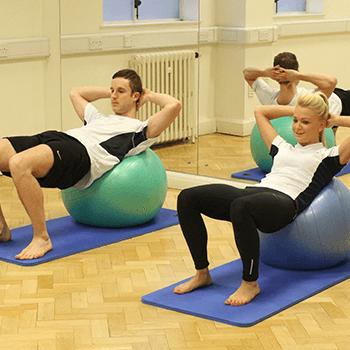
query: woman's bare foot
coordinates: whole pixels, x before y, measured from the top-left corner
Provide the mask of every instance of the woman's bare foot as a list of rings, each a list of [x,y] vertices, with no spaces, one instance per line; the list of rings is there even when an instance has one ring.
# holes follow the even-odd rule
[[[174,293],[178,294],[182,294],[190,292],[201,287],[207,286],[211,284],[212,280],[208,268],[206,268],[201,270],[197,270],[197,271],[194,277],[188,281],[176,287],[173,291]]]
[[[39,258],[43,256],[49,251],[52,249],[52,244],[50,238],[46,239],[38,238],[33,238],[32,242],[24,249],[23,249],[21,253],[15,256],[17,258],[15,259],[23,260],[27,260]]]
[[[248,282],[243,280],[241,285],[236,292],[231,295],[225,302],[226,305],[240,306],[248,303],[252,300],[260,293],[260,289],[257,282],[256,281],[252,282]]]
[[[6,223],[2,229],[1,228],[0,238],[0,242],[6,242],[10,240],[11,238],[11,232],[7,224]]]

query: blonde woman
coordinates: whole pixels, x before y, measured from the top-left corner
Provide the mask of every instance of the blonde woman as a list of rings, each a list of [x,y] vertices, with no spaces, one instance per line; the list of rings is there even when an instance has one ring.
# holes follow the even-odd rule
[[[173,293],[182,294],[212,284],[207,255],[207,232],[201,214],[220,220],[232,221],[235,239],[243,265],[243,278],[241,286],[224,303],[228,305],[245,305],[261,292],[257,282],[259,274],[259,238],[257,229],[269,233],[282,229],[309,205],[316,196],[344,166],[350,160],[350,137],[340,145],[328,149],[322,143],[322,137],[325,127],[342,126],[350,126],[350,118],[329,114],[328,99],[321,91],[316,93],[305,93],[299,96],[296,107],[282,106],[260,106],[255,108],[255,116],[262,138],[274,160],[271,172],[258,184],[241,189],[229,185],[215,184],[196,187],[182,191],[178,198],[178,211],[180,223],[197,271],[193,278],[175,288]],[[293,124],[292,128],[298,144],[294,147],[279,136],[269,120],[284,116],[293,116]]]

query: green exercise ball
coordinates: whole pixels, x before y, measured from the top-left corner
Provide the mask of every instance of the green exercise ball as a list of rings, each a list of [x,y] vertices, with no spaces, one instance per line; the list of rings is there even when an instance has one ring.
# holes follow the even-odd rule
[[[161,161],[154,151],[148,149],[140,154],[126,158],[98,179],[94,181],[92,185],[85,189],[81,190],[72,187],[61,191],[63,202],[70,215],[77,221],[84,224],[107,227],[120,227],[140,225],[149,221],[156,215],[162,206],[165,200],[167,189],[167,179],[165,170]]]
[[[252,131],[250,141],[250,145],[251,153],[255,162],[259,167],[261,169],[266,172],[270,171],[272,166],[273,160],[269,153],[269,151],[265,145],[262,139],[258,128],[256,123]],[[294,146],[297,144],[292,128],[293,121],[293,117],[284,117],[280,118],[274,119],[271,122],[277,132],[281,137]],[[334,134],[331,128],[325,128],[325,135],[328,148],[335,146],[335,139]]]

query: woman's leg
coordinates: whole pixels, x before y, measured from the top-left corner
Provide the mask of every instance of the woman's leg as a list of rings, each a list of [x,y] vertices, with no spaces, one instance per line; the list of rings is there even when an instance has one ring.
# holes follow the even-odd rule
[[[259,237],[256,226],[262,230],[270,232],[276,231],[291,222],[295,213],[294,202],[291,198],[279,192],[262,188],[250,187],[243,190],[224,185],[208,185],[189,189],[182,192],[178,200],[178,209],[180,224],[194,261],[197,272],[196,276],[190,281],[175,288],[173,292],[182,294],[211,283],[208,267],[209,263],[207,259],[207,232],[201,214],[220,220],[232,221],[234,228],[237,245],[243,262],[243,282],[241,287],[249,287],[234,297],[235,293],[228,299],[232,305],[242,305],[251,300],[259,291],[256,281],[258,277],[259,247]],[[244,294],[253,286],[253,290],[248,293],[250,297]]]
[[[257,281],[259,272],[259,261],[260,241],[257,229],[267,233],[278,231],[290,223],[293,219],[295,215],[295,205],[293,200],[288,196],[280,192],[263,188],[255,188],[249,187],[245,196],[236,199],[231,205],[231,221],[233,225],[236,243],[238,249],[242,260],[243,268],[243,280],[248,281]]]
[[[260,189],[257,193],[252,194],[239,198],[232,202],[231,211],[231,219],[234,228],[236,244],[240,254],[243,266],[243,280],[239,289],[228,298],[225,303],[228,305],[243,305],[251,301],[260,291],[257,281],[259,272],[259,259],[260,243],[257,228],[265,232],[274,232],[284,227],[292,221],[295,214],[295,208],[294,201],[288,196],[279,192],[268,190]]]
[[[220,220],[230,221],[230,206],[233,200],[245,192],[241,189],[237,189],[231,186],[223,185],[206,185],[187,189],[181,192],[178,198],[178,210],[180,225],[192,256],[197,271],[194,277],[187,282],[178,286],[174,290],[175,293],[180,294],[186,293],[203,286],[211,285],[211,278],[208,267],[209,264],[207,254],[207,231],[203,220],[201,214]]]
[[[177,207],[180,225],[195,264],[195,268],[198,270],[205,268],[209,265],[207,254],[207,231],[201,213],[211,218],[228,221],[230,221],[230,208],[232,201],[245,191],[244,190],[225,185],[219,185],[213,184],[186,189],[179,194]]]

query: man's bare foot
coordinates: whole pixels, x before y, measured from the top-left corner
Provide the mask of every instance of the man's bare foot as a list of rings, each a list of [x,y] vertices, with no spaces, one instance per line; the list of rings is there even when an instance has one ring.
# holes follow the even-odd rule
[[[0,238],[0,242],[6,242],[10,240],[11,238],[11,232],[7,224],[6,223],[2,229],[1,228]]]
[[[38,238],[33,238],[32,242],[24,249],[23,249],[21,253],[15,256],[17,258],[15,259],[23,260],[27,260],[39,258],[43,256],[49,251],[52,249],[52,244],[50,238],[46,239]]]
[[[193,278],[186,282],[176,287],[173,291],[174,293],[178,294],[182,294],[190,292],[201,287],[207,286],[211,284],[212,280],[208,268],[206,268],[201,270],[197,270],[196,274]]]
[[[260,293],[260,289],[257,282],[256,281],[252,282],[248,282],[243,280],[241,285],[237,290],[237,291],[230,296],[225,302],[226,305],[240,306],[249,303],[256,296]]]

